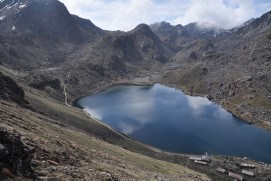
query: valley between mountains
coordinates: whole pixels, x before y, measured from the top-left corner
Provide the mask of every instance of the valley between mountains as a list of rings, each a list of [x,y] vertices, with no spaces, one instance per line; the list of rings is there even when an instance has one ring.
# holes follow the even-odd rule
[[[258,180],[271,180],[271,166],[260,162],[222,155],[213,156],[210,166],[206,167],[190,162],[188,155],[165,152],[140,143],[92,119],[80,109],[71,106],[73,101],[82,96],[90,95],[116,84],[147,84],[158,83],[182,90],[188,94],[204,96],[246,121],[270,132],[271,124],[271,12],[267,12],[259,18],[251,20],[238,27],[228,30],[203,27],[196,23],[192,23],[185,26],[179,25],[174,26],[166,22],[155,23],[150,25],[142,24],[127,32],[102,30],[89,20],[70,14],[65,5],[56,0],[1,0],[0,5],[0,134],[0,157],[1,179],[10,177],[17,180],[35,179],[46,180],[68,179],[84,180],[230,180],[229,176],[217,172],[216,167],[223,167],[233,171],[240,171],[235,163],[246,162],[257,165],[255,171]],[[11,171],[10,176],[5,169]]]

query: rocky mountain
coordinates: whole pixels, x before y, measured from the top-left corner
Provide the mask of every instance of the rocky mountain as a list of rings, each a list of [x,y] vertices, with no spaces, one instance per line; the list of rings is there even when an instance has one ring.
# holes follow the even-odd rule
[[[5,1],[0,2],[0,7],[3,7],[0,12],[1,20],[1,29],[2,33],[8,32],[8,30],[27,35],[45,39],[53,41],[70,41],[76,43],[82,42],[86,39],[97,37],[103,33],[103,31],[94,25],[88,20],[85,20],[78,17],[70,14],[64,4],[56,0],[29,0],[31,1],[23,0]]]
[[[124,63],[127,62],[131,63],[135,65],[143,65],[149,67],[154,66],[151,64],[161,63],[165,63],[169,56],[171,52],[157,36],[151,30],[148,25],[144,24],[140,24],[134,29],[130,31],[117,36],[112,37],[113,39],[109,41],[108,36],[102,43],[102,47],[106,45],[112,48],[112,52],[118,52],[112,56],[116,57],[115,58]]]
[[[153,32],[158,35],[160,39],[168,45],[178,50],[178,47],[182,47],[188,45],[186,44],[196,40],[203,39],[213,40],[218,38],[218,37],[227,35],[230,31],[214,27],[205,27],[205,26],[198,23],[191,23],[185,26],[179,25],[174,26],[166,22],[161,22],[150,25],[150,26]]]
[[[70,14],[64,5],[58,1],[54,0],[47,1],[37,0],[24,1],[24,0],[5,1],[0,2],[1,11],[0,9],[0,23],[1,41],[6,45],[1,47],[2,62],[13,68],[23,70],[31,70],[40,67],[51,67],[51,66],[65,61],[66,57],[66,52],[81,43],[94,41],[102,36],[104,32],[89,21]]]
[[[55,166],[59,164],[70,164],[67,160],[75,157],[81,160],[80,178],[85,174],[83,165],[90,160],[87,156],[73,155],[71,149],[68,145],[82,145],[78,150],[87,155],[89,149],[74,137],[76,131],[81,130],[98,139],[102,139],[103,150],[108,145],[104,141],[121,146],[138,153],[166,160],[175,160],[174,156],[164,155],[139,146],[130,140],[88,118],[79,110],[66,106],[71,104],[76,98],[97,92],[115,83],[129,82],[138,78],[147,77],[152,81],[185,90],[187,93],[206,96],[240,117],[267,130],[271,130],[271,59],[270,55],[271,47],[271,11],[258,18],[251,20],[238,27],[228,30],[209,28],[197,23],[192,23],[185,26],[179,25],[173,26],[166,22],[156,23],[151,25],[141,24],[128,32],[102,30],[89,20],[70,14],[64,4],[56,0],[0,0],[0,98],[2,118],[13,122],[5,124],[8,129],[17,122],[21,124],[17,128],[21,134],[33,135],[30,138],[38,141],[41,155],[35,164],[44,163],[42,159],[52,157],[49,163]],[[70,150],[69,155],[63,155],[58,149],[57,155],[64,159],[56,159],[52,151],[54,147],[47,151],[41,145],[52,138],[51,144],[58,148],[64,145],[66,150]],[[65,136],[65,141],[58,140],[57,129],[67,131],[71,134]],[[44,134],[41,128],[45,125],[52,130],[45,138],[39,136]],[[15,112],[17,104],[22,105],[28,102],[32,109],[19,106],[20,113]],[[211,172],[188,163],[191,167],[208,174]],[[125,172],[114,170],[120,174],[125,174],[129,178],[135,178]],[[217,177],[216,171],[211,171],[212,176]],[[116,160],[103,155],[106,160]],[[55,123],[63,128],[56,127],[50,123]],[[90,152],[100,158],[101,154]],[[118,168],[124,169],[119,161]],[[2,144],[6,149],[6,144],[0,142],[0,149]],[[49,171],[43,174],[47,175],[53,172]],[[65,175],[66,170],[59,171]],[[98,150],[97,144],[91,141]],[[97,168],[94,172],[100,174]],[[43,169],[48,167],[41,164]],[[72,137],[73,143],[69,142]],[[67,125],[73,127],[68,129]]]
[[[179,70],[170,71],[164,78],[165,82],[169,82],[175,85],[182,85],[181,87],[186,89],[189,93],[203,94],[207,95],[212,99],[220,103],[225,107],[236,115],[250,121],[255,124],[269,129],[270,111],[270,82],[268,78],[270,74],[270,11],[259,18],[250,21],[239,27],[229,30],[227,34],[214,38],[206,38],[190,42],[173,57],[173,62],[179,66]],[[178,81],[175,77],[179,77]]]

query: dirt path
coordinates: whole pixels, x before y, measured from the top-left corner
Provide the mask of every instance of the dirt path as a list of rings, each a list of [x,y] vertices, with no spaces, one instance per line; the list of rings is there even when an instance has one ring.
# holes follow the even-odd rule
[[[88,57],[92,50],[91,46],[89,49],[89,50],[86,55],[82,60],[82,61],[77,62],[77,63],[74,68],[69,71],[67,75],[65,80],[63,82],[64,88],[63,93],[64,91],[65,100],[65,104],[70,107],[72,107],[68,102],[67,86],[66,81],[67,83],[70,78],[71,73],[76,70],[79,64],[80,63],[85,59]]]

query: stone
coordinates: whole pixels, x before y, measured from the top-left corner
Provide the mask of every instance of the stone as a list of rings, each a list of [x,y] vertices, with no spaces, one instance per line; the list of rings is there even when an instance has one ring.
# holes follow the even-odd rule
[[[55,165],[54,166],[60,165],[56,162],[51,160],[46,161],[51,165]]]
[[[250,75],[247,79],[247,81],[252,81],[252,77]]]
[[[235,95],[235,91],[234,90],[230,90],[228,95],[230,96],[228,97],[231,97]]]

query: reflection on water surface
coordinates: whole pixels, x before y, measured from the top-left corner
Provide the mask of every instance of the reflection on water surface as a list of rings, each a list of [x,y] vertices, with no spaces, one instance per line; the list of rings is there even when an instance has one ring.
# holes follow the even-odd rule
[[[95,95],[81,98],[74,104],[81,106],[95,118],[100,120],[111,127],[136,139],[142,142],[167,151],[182,153],[186,153],[201,154],[205,152],[212,154],[219,154],[240,156],[244,156],[271,163],[271,135],[265,131],[260,129],[234,117],[219,106],[209,101],[207,98],[187,96],[180,91],[160,85],[152,86],[116,86]]]

